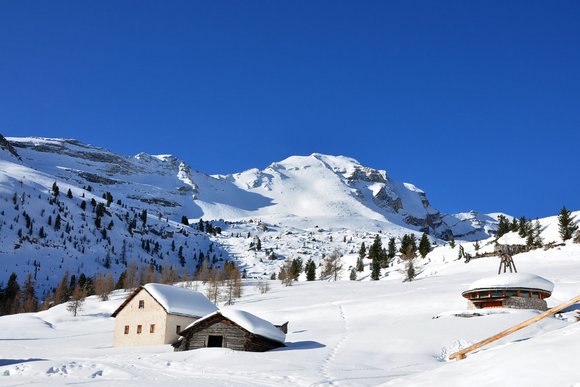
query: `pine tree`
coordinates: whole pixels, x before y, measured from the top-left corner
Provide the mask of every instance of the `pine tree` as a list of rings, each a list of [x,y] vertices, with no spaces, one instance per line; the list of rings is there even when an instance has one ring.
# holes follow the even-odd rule
[[[61,219],[60,214],[57,214],[54,224],[54,228],[56,231],[60,230],[61,226]]]
[[[107,251],[106,255],[103,262],[103,266],[108,269],[112,268],[111,267],[111,260],[110,253]]]
[[[73,197],[71,189],[69,188],[67,192],[67,196],[69,199],[73,199],[71,198]]]
[[[52,192],[55,197],[58,197],[59,193],[59,188],[56,182],[57,181],[55,181],[52,186]]]
[[[419,244],[419,252],[422,258],[425,258],[427,254],[431,251],[431,245],[426,233],[423,233],[422,237]]]
[[[558,214],[559,233],[563,241],[565,241],[572,238],[572,237],[578,228],[578,226],[574,220],[574,218],[569,210],[568,211],[565,206],[561,210],[559,216]]]
[[[314,281],[316,278],[316,265],[312,259],[309,259],[305,265],[305,269],[307,281]]]
[[[19,307],[19,301],[20,287],[18,283],[16,273],[12,272],[10,276],[6,287],[0,294],[0,311],[0,315],[14,314],[18,311]]]
[[[519,224],[518,219],[514,218],[513,219],[510,225],[510,231],[514,232],[518,232],[519,228]]]
[[[362,242],[358,253],[359,259],[364,259],[366,255],[366,247],[364,242]]]
[[[534,238],[534,246],[539,247],[543,246],[543,240],[541,236],[542,228],[540,223],[538,219],[536,219],[533,226],[532,230]]]
[[[359,256],[357,259],[356,265],[355,269],[357,270],[355,271],[362,272],[364,269],[364,264],[363,259]]]
[[[291,264],[290,275],[292,275],[294,280],[298,281],[299,276],[303,269],[303,262],[301,258],[295,258],[297,259],[293,259]]]
[[[498,238],[504,235],[509,232],[510,232],[510,224],[508,218],[501,214],[498,217],[498,225],[497,236]]]
[[[405,282],[409,282],[414,280],[417,274],[415,268],[413,259],[407,260],[407,264],[405,272]]]
[[[389,239],[388,246],[387,257],[390,261],[391,260],[395,257],[396,253],[396,246],[395,239],[396,238],[392,237]]]
[[[353,281],[357,280],[357,272],[354,267],[353,269],[352,267],[349,278],[352,282]]]
[[[379,235],[377,234],[372,244],[368,250],[368,257],[373,261],[377,261],[382,268],[388,267],[389,261],[386,253],[382,247],[382,241]]]
[[[380,279],[381,271],[381,266],[380,262],[377,258],[373,258],[371,262],[371,280],[378,280]]]

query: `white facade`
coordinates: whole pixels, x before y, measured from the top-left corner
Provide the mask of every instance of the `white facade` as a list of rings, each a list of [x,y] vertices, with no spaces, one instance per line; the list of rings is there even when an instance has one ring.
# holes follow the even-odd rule
[[[168,285],[148,284],[138,289],[111,315],[116,318],[113,343],[114,346],[132,346],[172,344],[180,337],[177,333],[195,321],[201,316],[207,314],[201,311],[211,313],[217,309],[207,298],[199,293],[186,289],[173,287]],[[181,305],[180,314],[168,313],[168,309],[172,311],[171,298],[166,296],[176,295],[176,288],[182,297],[176,302]],[[190,306],[191,314],[184,309],[185,302],[187,297],[191,300]],[[161,303],[156,299],[161,297]]]

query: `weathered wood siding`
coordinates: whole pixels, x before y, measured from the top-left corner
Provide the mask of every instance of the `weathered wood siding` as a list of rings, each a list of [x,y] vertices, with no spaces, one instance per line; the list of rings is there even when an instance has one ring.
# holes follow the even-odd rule
[[[261,352],[284,346],[284,344],[254,334],[242,328],[228,319],[218,314],[198,324],[186,331],[182,332],[183,338],[175,348],[176,351],[184,351],[207,347],[208,339],[209,335],[223,336],[223,342],[222,346],[229,349],[243,351]]]

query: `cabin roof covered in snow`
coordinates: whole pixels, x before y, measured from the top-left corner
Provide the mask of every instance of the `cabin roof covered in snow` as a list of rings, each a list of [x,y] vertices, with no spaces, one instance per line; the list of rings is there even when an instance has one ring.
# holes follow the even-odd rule
[[[497,288],[501,289],[512,288],[535,289],[542,290],[552,293],[554,284],[545,278],[532,274],[524,273],[504,273],[499,275],[483,278],[474,282],[469,286],[468,291],[480,289],[492,289]]]
[[[125,305],[141,291],[145,290],[165,309],[168,314],[172,314],[193,317],[197,317],[204,316],[217,310],[217,307],[202,294],[202,293],[185,288],[162,284],[150,283],[141,287],[131,294],[119,307],[111,316],[114,317],[123,309]]]
[[[195,326],[212,317],[219,314],[243,328],[251,333],[279,342],[284,343],[285,339],[285,334],[271,323],[248,312],[235,309],[228,308],[216,311],[195,321],[182,331],[188,330]]]
[[[514,232],[509,232],[501,236],[497,241],[497,243],[501,245],[521,245],[525,246],[527,243],[526,239],[521,237],[518,233]]]

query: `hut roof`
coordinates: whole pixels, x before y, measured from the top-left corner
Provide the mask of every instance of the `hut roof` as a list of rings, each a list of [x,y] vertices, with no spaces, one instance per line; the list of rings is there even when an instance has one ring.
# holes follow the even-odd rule
[[[500,237],[497,241],[497,243],[501,245],[521,245],[525,246],[527,243],[526,239],[521,237],[518,233],[514,232],[509,232]]]
[[[202,293],[188,289],[165,284],[149,283],[139,288],[126,299],[112,315],[114,318],[122,308],[141,291],[145,290],[170,314],[180,315],[190,317],[195,317],[204,316],[217,310],[217,307],[202,294]]]
[[[228,308],[226,309],[218,310],[195,321],[182,331],[183,332],[193,327],[214,316],[219,314],[243,328],[251,333],[279,342],[284,343],[285,339],[285,334],[279,329],[269,322],[245,311]]]
[[[533,274],[521,273],[505,273],[499,275],[483,278],[474,282],[469,286],[468,291],[479,289],[490,289],[499,288],[501,289],[512,288],[537,289],[546,291],[551,293],[555,284],[542,277]]]

